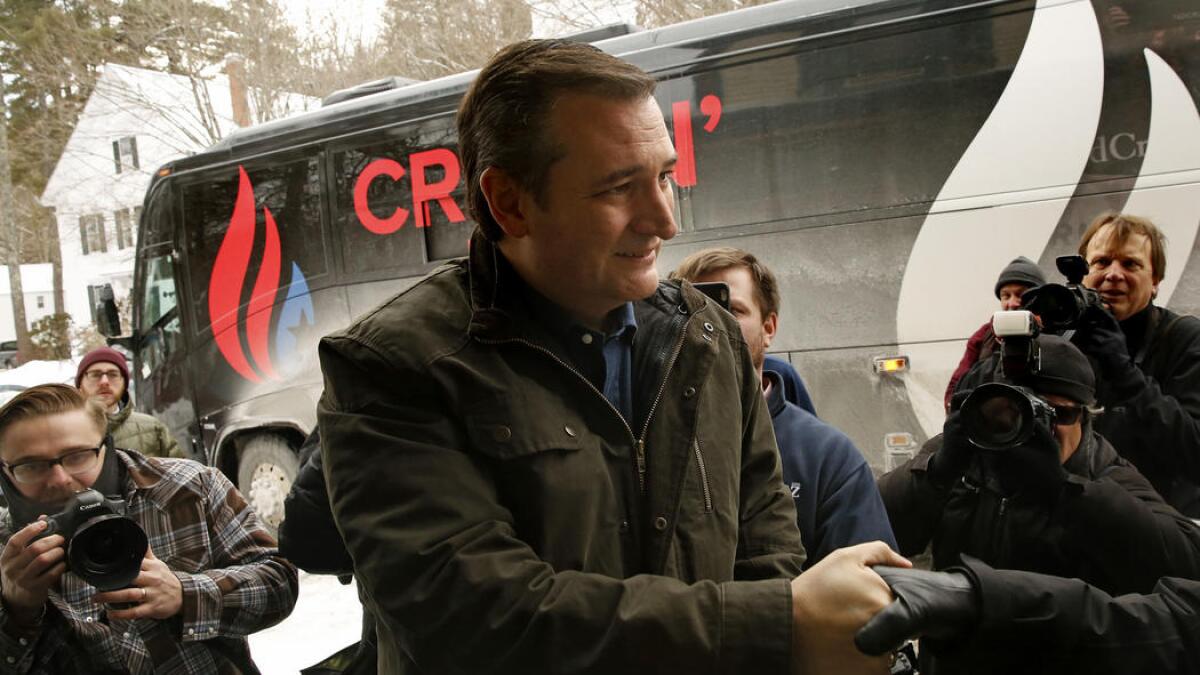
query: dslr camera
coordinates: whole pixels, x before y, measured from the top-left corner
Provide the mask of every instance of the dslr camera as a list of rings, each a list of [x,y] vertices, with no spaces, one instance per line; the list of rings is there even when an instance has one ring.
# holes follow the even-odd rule
[[[994,382],[990,382],[973,389],[958,407],[970,442],[981,449],[999,451],[1020,446],[1030,438],[1038,425],[1051,429],[1055,419],[1054,408],[1029,388]],[[993,319],[993,331],[1001,342],[1000,363],[1000,374],[1011,381],[1037,374],[1041,368],[1041,353],[1036,339],[1040,328],[1029,310],[995,312]]]
[[[1036,314],[1041,319],[1043,328],[1046,332],[1059,333],[1076,328],[1085,311],[1092,306],[1103,306],[1099,292],[1081,285],[1088,270],[1087,261],[1080,255],[1069,255],[1056,257],[1056,268],[1068,279],[1066,284],[1048,283],[1026,291],[1023,297],[1022,307]]]
[[[48,526],[38,538],[58,534],[67,540],[67,568],[100,591],[116,590],[127,586],[139,575],[141,563],[148,548],[148,539],[140,525],[126,515],[127,507],[124,500],[106,497],[94,488],[75,493],[68,501],[62,511],[47,518]]]

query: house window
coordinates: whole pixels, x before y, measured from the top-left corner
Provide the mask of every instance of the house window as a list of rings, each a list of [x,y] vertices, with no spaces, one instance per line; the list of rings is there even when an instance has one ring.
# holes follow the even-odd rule
[[[84,256],[93,253],[107,251],[107,244],[105,235],[103,214],[88,214],[80,217],[79,222],[82,249]]]
[[[41,295],[36,297],[37,305],[37,309],[45,309],[45,297]]]
[[[131,246],[133,244],[130,214],[130,209],[121,209],[114,212],[116,244],[118,250]]]
[[[126,136],[112,142],[113,155],[115,172],[119,175],[123,170],[130,169],[139,169],[140,167],[137,148],[136,137],[132,136]]]

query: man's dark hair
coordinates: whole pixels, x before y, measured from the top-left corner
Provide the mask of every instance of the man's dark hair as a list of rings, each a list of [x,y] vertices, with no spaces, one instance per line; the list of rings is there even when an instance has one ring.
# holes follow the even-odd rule
[[[588,44],[559,39],[555,40],[528,40],[512,44],[495,54],[479,73],[460,105],[457,118],[459,149],[467,185],[468,207],[483,233],[491,241],[501,240],[503,232],[492,216],[479,184],[481,174],[490,166],[502,170],[523,189],[533,194],[539,205],[544,205],[545,180],[550,168],[564,153],[560,143],[548,133],[549,114],[557,100],[567,94],[593,94],[623,100],[637,100],[652,96],[656,83],[655,79],[635,66]]]

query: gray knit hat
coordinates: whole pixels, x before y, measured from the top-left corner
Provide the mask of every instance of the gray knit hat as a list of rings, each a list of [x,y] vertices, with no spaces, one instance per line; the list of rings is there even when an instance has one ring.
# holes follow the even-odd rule
[[[1036,263],[1025,256],[1019,256],[1003,269],[995,285],[994,293],[998,300],[1000,293],[1000,289],[1005,285],[1012,283],[1017,283],[1032,287],[1040,286],[1046,283],[1046,278]]]

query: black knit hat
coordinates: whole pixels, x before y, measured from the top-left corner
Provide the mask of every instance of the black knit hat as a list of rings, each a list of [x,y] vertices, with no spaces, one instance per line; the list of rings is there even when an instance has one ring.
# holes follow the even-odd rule
[[[1036,339],[1040,352],[1040,367],[1037,374],[1018,378],[1012,383],[1029,387],[1041,394],[1055,394],[1063,396],[1084,405],[1093,404],[1095,396],[1095,375],[1088,359],[1075,345],[1060,336],[1047,334],[1041,334]]]
[[[1003,269],[996,283],[994,290],[995,297],[999,298],[1001,288],[1006,285],[1012,283],[1022,284],[1028,287],[1036,287],[1046,283],[1046,279],[1042,271],[1035,262],[1024,256],[1019,256]]]

